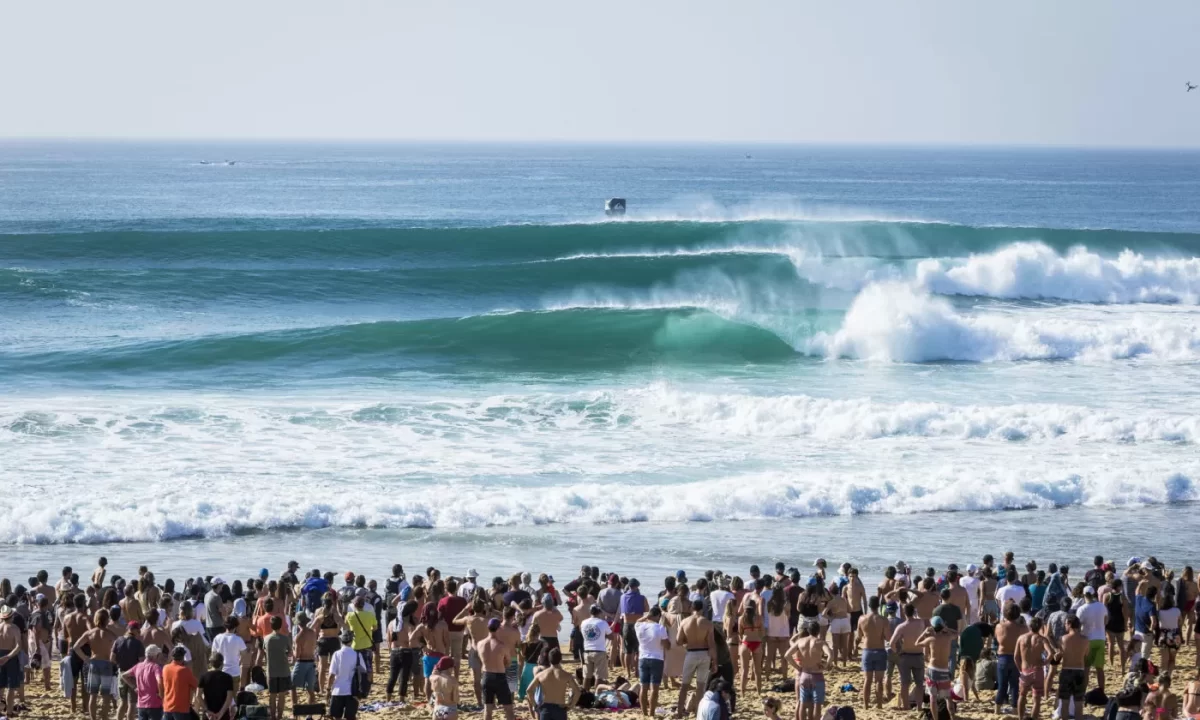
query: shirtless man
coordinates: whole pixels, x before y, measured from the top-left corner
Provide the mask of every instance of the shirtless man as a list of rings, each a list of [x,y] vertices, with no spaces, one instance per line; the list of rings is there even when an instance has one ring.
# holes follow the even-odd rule
[[[1031,692],[1033,696],[1033,710],[1031,716],[1034,720],[1039,720],[1041,701],[1045,687],[1045,659],[1052,651],[1048,641],[1041,633],[1042,627],[1042,618],[1034,616],[1027,632],[1021,635],[1018,640],[1015,652],[1015,661],[1019,675],[1019,698],[1017,704],[1017,718],[1026,718],[1027,697]]]
[[[473,688],[477,704],[483,706],[481,680],[482,667],[477,647],[488,636],[488,604],[483,598],[475,598],[468,607],[463,610],[455,620],[455,624],[464,628],[464,634],[466,646],[467,663],[472,675]]]
[[[918,640],[917,646],[928,649],[930,654],[930,662],[925,671],[925,681],[929,689],[932,720],[939,720],[939,701],[945,700],[949,720],[954,720],[953,703],[949,702],[952,684],[951,657],[952,645],[958,634],[948,627],[942,617],[933,617],[928,628]]]
[[[825,643],[821,641],[816,623],[807,622],[802,624],[797,638],[790,647],[786,657],[796,673],[796,685],[799,720],[819,720],[822,716],[825,699],[825,679],[823,673],[823,664],[826,657]]]
[[[522,670],[519,665],[520,659],[519,649],[522,642],[518,611],[514,606],[504,607],[502,625],[496,636],[509,647],[510,656],[509,665],[506,672],[506,677],[511,693],[517,693],[519,673]]]
[[[124,596],[118,603],[121,611],[121,618],[126,624],[130,622],[136,622],[143,623],[145,619],[141,604],[137,598],[133,583],[131,582],[125,587]]]
[[[516,646],[502,636],[502,622],[497,618],[492,618],[487,625],[488,635],[483,641],[476,644],[483,670],[482,685],[485,710],[485,720],[492,720],[495,705],[499,704],[503,710],[506,720],[514,720],[513,701],[513,694],[509,687],[506,674]],[[517,639],[519,643],[519,630]]]
[[[681,681],[682,685],[679,695],[676,712],[679,717],[694,715],[700,700],[706,690],[709,678],[716,672],[717,656],[713,623],[703,616],[704,601],[699,599],[692,602],[692,614],[685,618],[680,624],[677,637],[679,645],[686,648]],[[695,693],[689,703],[688,698],[693,676],[695,680]]]
[[[99,559],[97,568],[93,572],[91,578],[91,585],[102,588],[107,575],[107,558],[102,556]]]
[[[880,601],[879,596],[872,596],[868,602],[869,612],[859,621],[856,637],[856,644],[862,647],[862,658],[861,662],[864,680],[862,703],[863,710],[870,707],[872,695],[872,686],[874,686],[876,707],[881,709],[884,701],[883,682],[887,671],[888,657],[886,646],[890,635],[888,620],[879,613]]]
[[[93,627],[76,640],[71,649],[74,656],[87,663],[87,672],[86,693],[90,696],[99,696],[100,717],[107,720],[111,708],[112,700],[116,693],[117,667],[111,659],[113,646],[116,639],[109,628],[110,618],[108,611],[100,608],[95,614],[93,621]],[[93,697],[89,711],[89,717],[93,720],[97,719],[97,698]],[[90,659],[85,653],[86,646],[90,646],[91,654]]]
[[[573,706],[580,696],[581,690],[573,674],[562,668],[562,653],[557,647],[548,652],[548,658],[551,666],[536,673],[527,691],[527,698],[531,713],[537,716],[538,720],[567,720],[567,708]],[[540,707],[534,703],[535,691],[541,688],[542,702]]]
[[[48,584],[48,573],[44,570],[39,570],[36,576],[37,582],[29,592],[33,598],[40,594],[44,595],[52,606],[57,598],[57,594],[54,588]]]
[[[317,702],[316,692],[318,688],[316,676],[317,641],[318,637],[316,630],[311,627],[308,616],[305,612],[300,612],[296,617],[296,621],[293,625],[293,650],[294,662],[291,674],[291,691],[293,708],[298,704],[298,692],[302,689],[307,691],[309,705]],[[242,622],[238,627],[250,625],[246,622]]]
[[[62,632],[69,658],[73,676],[73,691],[71,695],[72,712],[76,711],[76,698],[82,697],[82,712],[89,715],[90,700],[88,694],[84,693],[88,655],[92,651],[86,644],[82,646],[83,655],[69,651],[90,630],[91,626],[86,610],[86,598],[82,595],[77,595],[74,599],[74,609],[60,619]]]
[[[967,620],[970,616],[971,604],[968,591],[961,584],[961,575],[956,571],[952,571],[947,574],[948,589],[950,590],[949,603],[957,606],[961,610],[963,621],[963,625],[968,624]]]
[[[854,655],[859,654],[861,637],[856,633],[867,604],[867,595],[865,587],[860,578],[858,569],[852,566],[849,571],[849,581],[845,588],[844,595],[850,607],[850,616],[852,635],[854,639]]]
[[[925,629],[924,622],[915,617],[916,610],[914,604],[910,603],[904,606],[905,620],[897,626],[891,637],[890,648],[895,653],[901,681],[901,691],[897,698],[897,708],[907,710],[911,708],[911,694],[914,689],[920,693],[924,674],[924,653],[922,648],[917,644]]]
[[[850,660],[852,642],[851,638],[850,605],[842,596],[840,587],[835,583],[829,588],[830,596],[821,614],[829,620],[829,631],[832,635],[832,646],[831,668],[839,669],[839,661],[848,664]]]
[[[458,716],[459,690],[459,684],[453,673],[456,664],[452,656],[445,656],[439,659],[430,678],[430,684],[433,700],[432,706],[432,720],[456,720]]]
[[[6,605],[0,608],[0,687],[5,693],[5,707],[10,715],[15,714],[12,710],[15,706],[15,697],[22,684],[23,674],[20,657],[21,647],[21,633],[14,621],[15,609]]]
[[[558,635],[561,624],[564,618],[562,613],[554,604],[553,594],[547,593],[542,596],[542,607],[533,614],[532,623],[538,627],[541,641],[546,649],[559,649],[559,642]]]
[[[1006,703],[1016,706],[1018,698],[1019,673],[1017,669],[1014,656],[1018,640],[1028,629],[1022,621],[1020,608],[1014,603],[1010,603],[1004,607],[1004,620],[995,628],[995,639],[998,647],[997,654],[997,689],[995,697],[995,710],[997,714]]]
[[[1071,615],[1067,618],[1068,632],[1063,638],[1061,644],[1061,670],[1059,676],[1059,686],[1058,693],[1060,717],[1065,717],[1069,703],[1073,698],[1075,710],[1075,720],[1082,720],[1084,707],[1084,699],[1087,683],[1086,660],[1090,647],[1088,639],[1080,632],[1081,624],[1077,616]]]

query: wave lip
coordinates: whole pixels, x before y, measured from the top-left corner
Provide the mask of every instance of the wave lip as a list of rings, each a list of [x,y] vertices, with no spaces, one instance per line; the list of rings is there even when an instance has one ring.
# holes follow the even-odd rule
[[[998,469],[933,469],[912,477],[873,475],[854,476],[751,474],[689,484],[686,491],[651,496],[644,485],[592,484],[553,487],[534,494],[466,485],[384,494],[318,490],[303,497],[241,498],[237,501],[197,500],[192,494],[126,500],[94,499],[69,501],[51,506],[19,500],[0,509],[0,544],[43,544],[159,541],[187,537],[219,537],[235,533],[292,528],[363,527],[372,528],[446,528],[571,523],[698,522],[859,514],[905,514],[952,511],[985,511],[1073,506],[1117,507],[1194,502],[1200,497],[1193,475],[1181,472],[1101,471],[1091,475],[1043,475]]]
[[[1047,299],[1094,303],[1180,303],[1193,305],[1200,302],[1200,258],[1150,258],[1126,249],[1114,260],[1076,246],[1063,255],[1041,242],[1022,242],[1013,244],[989,254],[972,255],[964,261],[928,259],[918,263],[915,281],[918,286],[936,294],[981,296],[1010,299]]]

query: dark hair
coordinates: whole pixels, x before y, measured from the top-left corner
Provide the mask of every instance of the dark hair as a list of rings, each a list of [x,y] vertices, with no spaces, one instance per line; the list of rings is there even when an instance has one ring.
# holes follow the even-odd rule
[[[221,652],[213,652],[211,655],[209,665],[215,670],[221,670],[224,665],[224,658]]]
[[[949,588],[943,588],[940,594],[940,598],[944,601],[949,602],[952,596],[952,594]]]
[[[915,615],[915,605],[911,603],[906,603],[903,608],[905,617],[911,620]]]
[[[272,630],[277,631],[281,629],[283,625],[283,619],[278,616],[273,616],[270,621],[270,626]]]
[[[868,606],[873,614],[877,613],[880,606],[880,599],[878,595],[872,595],[868,600]]]
[[[1072,614],[1067,616],[1067,623],[1069,628],[1075,630],[1080,629],[1081,625],[1079,618],[1076,615]]]
[[[1021,617],[1021,609],[1017,604],[1010,602],[1005,605],[1003,612],[1003,616],[1006,620],[1015,621]]]
[[[224,626],[227,631],[234,631],[238,628],[239,624],[239,619],[235,616],[230,616],[224,621]]]
[[[562,660],[562,655],[561,650],[557,648],[554,648],[548,651],[548,659],[550,664],[556,666],[561,664]]]

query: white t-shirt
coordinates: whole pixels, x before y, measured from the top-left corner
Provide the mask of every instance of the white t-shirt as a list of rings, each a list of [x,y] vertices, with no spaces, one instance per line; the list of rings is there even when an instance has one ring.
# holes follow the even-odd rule
[[[1180,608],[1174,607],[1169,609],[1159,610],[1158,614],[1159,624],[1163,630],[1178,630],[1181,613]]]
[[[477,586],[476,583],[468,581],[460,586],[458,590],[458,596],[465,599],[470,600],[474,594]]]
[[[329,674],[332,679],[332,696],[346,696],[351,694],[352,683],[355,670],[361,659],[358,653],[348,646],[344,646],[331,657]]]
[[[643,621],[635,623],[635,632],[640,646],[639,659],[664,660],[664,643],[669,637],[667,629],[660,623]]]
[[[726,607],[729,602],[734,596],[732,592],[723,589],[719,589],[712,592],[709,597],[713,610],[713,621],[720,621],[725,617]]]
[[[602,618],[591,617],[580,624],[585,651],[606,651],[606,640],[611,634],[611,629],[608,623]]]
[[[224,660],[223,671],[236,679],[240,677],[241,664],[241,653],[247,650],[247,646],[240,636],[235,633],[223,632],[214,638],[211,645],[212,651],[221,653]]]
[[[1010,600],[1019,606],[1022,599],[1026,596],[1026,592],[1021,585],[1006,584],[1002,587],[997,589],[995,597],[1000,604],[1002,609]]]
[[[1097,601],[1088,603],[1079,608],[1075,613],[1080,621],[1082,633],[1086,636],[1089,641],[1102,641],[1106,639],[1106,633],[1105,626],[1108,614],[1103,604]]]
[[[181,627],[189,634],[194,635],[199,635],[207,646],[210,644],[205,633],[203,624],[198,620],[194,618],[189,620],[179,620],[172,624],[171,631],[173,634],[176,628]]]
[[[979,601],[979,593],[978,588],[981,583],[981,579],[971,576],[965,576],[960,581],[960,586],[967,591],[970,607],[974,609],[978,609]]]

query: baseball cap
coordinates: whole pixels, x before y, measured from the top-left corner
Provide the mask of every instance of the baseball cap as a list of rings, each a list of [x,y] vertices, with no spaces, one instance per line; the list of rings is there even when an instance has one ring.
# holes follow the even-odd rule
[[[887,614],[896,614],[899,608],[898,603],[894,601],[890,601],[886,603],[885,610]]]
[[[814,563],[813,565],[814,567],[818,567],[822,566],[826,564],[826,562],[824,558],[817,558]]]
[[[686,574],[684,570],[680,569],[675,572],[675,576],[677,580],[682,580],[686,578]]]
[[[454,662],[452,658],[447,656],[444,656],[438,660],[435,666],[435,671],[445,672],[453,668]]]
[[[262,578],[266,578],[269,577],[269,570],[265,568],[261,568],[259,572],[259,576]]]
[[[219,577],[214,577],[211,582],[212,586],[215,587],[219,585],[224,585],[226,584],[223,578]]]
[[[1142,562],[1141,558],[1135,556],[1128,559],[1127,567],[1134,567]]]
[[[289,561],[287,566],[289,570],[294,570],[299,568],[300,566],[298,562],[294,560]]]
[[[972,574],[978,571],[978,566],[973,563],[967,565],[966,570],[967,574]]]
[[[1094,587],[1090,585],[1086,585],[1084,589],[1084,595],[1095,595],[1096,591]]]
[[[944,620],[940,617],[934,616],[931,621],[931,626],[936,629],[942,629],[945,625]]]
[[[488,621],[487,627],[489,631],[494,632],[498,630],[501,625],[501,621],[497,618],[493,618]]]

